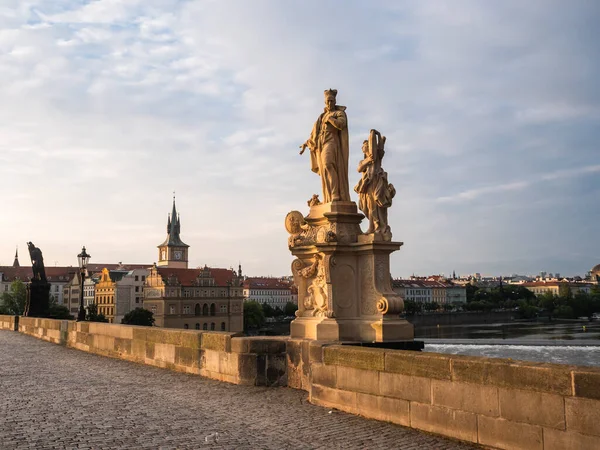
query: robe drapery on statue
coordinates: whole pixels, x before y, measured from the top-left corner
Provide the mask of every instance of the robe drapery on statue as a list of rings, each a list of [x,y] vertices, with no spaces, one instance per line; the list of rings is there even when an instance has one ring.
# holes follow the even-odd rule
[[[326,111],[322,113],[314,124],[310,137],[305,143],[310,148],[311,170],[321,176],[323,196],[323,202],[342,201],[350,201],[348,176],[349,144],[347,118],[345,111],[346,107],[336,105],[332,111]]]

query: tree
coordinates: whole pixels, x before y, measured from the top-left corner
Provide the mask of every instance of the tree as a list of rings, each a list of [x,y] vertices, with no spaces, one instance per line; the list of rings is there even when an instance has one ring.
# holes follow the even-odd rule
[[[255,329],[259,328],[265,324],[265,318],[263,310],[261,306],[258,302],[254,301],[248,301],[244,303],[244,330],[247,331],[251,329]]]
[[[286,316],[295,316],[295,313],[298,309],[298,307],[296,303],[291,302],[287,302],[284,308],[284,312]]]
[[[126,314],[121,321],[122,324],[134,325],[143,326],[153,326],[155,322],[152,311],[139,307],[131,311]]]
[[[3,292],[1,299],[2,299],[3,313],[14,315],[23,315],[26,301],[26,285],[20,280],[16,280],[11,283],[11,287],[9,292]]]
[[[261,304],[263,312],[264,316],[269,318],[275,316],[275,311],[273,307],[269,304],[267,303]]]
[[[559,297],[560,297],[566,300],[572,300],[573,296],[573,294],[568,283],[561,283],[559,287]]]
[[[70,314],[69,308],[63,305],[59,305],[54,302],[52,302],[49,307],[47,314],[47,317],[53,319],[60,319],[73,320],[74,316]]]
[[[102,322],[107,323],[108,319],[102,314],[98,314],[98,309],[96,304],[92,302],[87,308],[87,312],[85,320],[87,321],[94,322]]]

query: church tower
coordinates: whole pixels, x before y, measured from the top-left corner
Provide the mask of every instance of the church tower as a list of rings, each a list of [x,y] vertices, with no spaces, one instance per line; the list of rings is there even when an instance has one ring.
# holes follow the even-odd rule
[[[172,212],[168,219],[167,228],[167,237],[165,241],[158,246],[159,252],[159,257],[157,266],[161,267],[180,268],[188,269],[188,250],[189,246],[181,241],[180,234],[180,219],[177,213],[174,195],[173,202]]]
[[[13,263],[13,267],[20,267],[19,261],[18,258],[18,247],[17,247],[15,255],[15,258]]]

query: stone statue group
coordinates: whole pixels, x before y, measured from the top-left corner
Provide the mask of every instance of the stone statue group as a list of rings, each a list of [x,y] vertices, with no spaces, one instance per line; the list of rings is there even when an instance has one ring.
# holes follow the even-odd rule
[[[302,155],[307,147],[310,151],[311,170],[321,176],[323,198],[323,202],[350,202],[348,175],[349,147],[348,127],[346,107],[336,104],[337,90],[325,90],[325,108],[313,126],[310,136],[300,147]],[[359,207],[369,221],[369,226],[365,234],[375,234],[388,242],[392,236],[387,216],[387,209],[391,206],[395,191],[394,186],[387,181],[387,174],[382,167],[386,138],[375,130],[371,130],[368,139],[362,143],[363,159],[357,168],[362,177],[354,189],[359,197]],[[315,203],[314,195],[312,202]]]

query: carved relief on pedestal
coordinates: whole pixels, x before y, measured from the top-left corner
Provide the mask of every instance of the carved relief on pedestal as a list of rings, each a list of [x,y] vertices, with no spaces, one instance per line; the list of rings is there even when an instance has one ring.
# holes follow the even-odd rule
[[[317,226],[308,224],[305,219],[299,211],[292,211],[286,215],[285,224],[286,229],[290,235],[288,239],[288,244],[289,248],[312,245],[319,243],[329,243],[337,241],[335,230],[335,224],[323,225]]]
[[[306,288],[303,292],[299,290],[300,297],[298,301],[302,301],[303,311],[302,316],[325,317],[331,317],[330,298],[329,286],[327,282],[325,257],[317,252],[311,265],[305,266],[302,261],[298,259],[294,261],[293,268],[295,271],[294,275],[302,278],[306,280]]]
[[[377,312],[376,302],[382,296],[375,287],[375,277],[372,259],[368,258],[361,258],[360,263],[359,272],[361,275],[361,313],[364,315],[376,315],[378,311]]]

